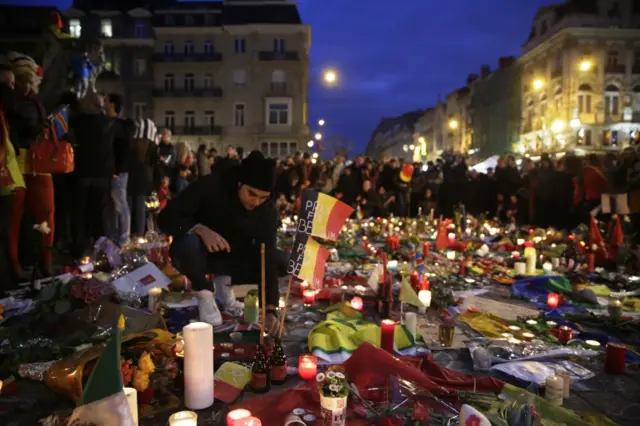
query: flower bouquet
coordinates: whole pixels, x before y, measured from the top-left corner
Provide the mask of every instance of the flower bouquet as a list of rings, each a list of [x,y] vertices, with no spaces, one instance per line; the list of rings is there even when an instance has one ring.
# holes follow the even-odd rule
[[[344,374],[340,372],[330,371],[326,373],[321,373],[316,376],[320,396],[321,410],[323,419],[322,426],[344,426],[346,422],[347,401],[349,393],[349,385]]]

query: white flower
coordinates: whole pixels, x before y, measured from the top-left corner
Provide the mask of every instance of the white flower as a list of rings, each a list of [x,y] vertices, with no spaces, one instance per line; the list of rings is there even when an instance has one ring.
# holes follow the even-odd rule
[[[327,378],[331,379],[335,378],[336,375],[335,374],[333,371],[330,371],[326,374]]]
[[[338,379],[344,379],[346,378],[344,374],[340,372],[336,372],[335,375]]]
[[[326,377],[324,373],[319,373],[316,377],[316,381],[318,382],[322,382],[324,381]]]
[[[37,224],[33,226],[33,229],[41,233],[46,235],[50,233],[51,231],[47,222],[45,221],[40,224]]]
[[[340,391],[340,387],[337,385],[330,385],[329,387],[330,391],[335,392],[336,392]]]

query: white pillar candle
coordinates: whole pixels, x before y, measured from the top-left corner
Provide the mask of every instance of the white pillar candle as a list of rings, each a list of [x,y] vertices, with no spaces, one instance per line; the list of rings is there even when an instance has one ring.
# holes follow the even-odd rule
[[[553,268],[558,268],[560,265],[560,259],[556,257],[552,258],[551,259],[551,263]]]
[[[448,260],[455,260],[456,256],[456,255],[455,251],[447,251],[446,256]]]
[[[420,300],[423,304],[425,308],[426,308],[430,307],[431,303],[432,295],[430,290],[420,290],[418,294],[419,301]]]
[[[543,265],[543,270],[545,275],[550,275],[552,272],[553,268],[552,263],[548,262],[545,262]]]
[[[135,388],[128,387],[124,387],[124,391],[132,416],[133,421],[135,426],[137,426],[139,422],[138,417],[138,409],[137,396],[137,392]]]
[[[564,384],[564,380],[558,376],[554,375],[546,378],[545,383],[545,399],[547,399],[551,405],[562,406],[563,402]]]
[[[214,401],[214,373],[213,350],[213,329],[211,325],[203,322],[196,322],[186,325],[183,330],[184,342],[184,400],[186,408],[198,410],[206,408],[212,405]]]
[[[405,322],[405,326],[415,339],[417,332],[417,316],[415,312],[406,312],[404,318]]]
[[[197,426],[197,413],[190,411],[180,411],[170,416],[169,421],[169,426]]]
[[[526,273],[526,263],[522,262],[516,262],[514,265],[515,274],[518,275],[525,275]]]
[[[148,302],[148,309],[153,312],[156,306],[156,305],[160,300],[161,295],[162,293],[162,289],[157,287],[154,287],[149,289]]]
[[[529,253],[526,258],[526,271],[527,275],[535,275],[536,271],[536,265],[537,257],[535,253],[536,252],[532,253]]]

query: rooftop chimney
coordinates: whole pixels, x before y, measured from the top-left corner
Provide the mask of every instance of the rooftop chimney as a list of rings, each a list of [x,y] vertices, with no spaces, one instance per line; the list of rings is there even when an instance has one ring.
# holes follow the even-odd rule
[[[488,65],[482,65],[481,68],[480,74],[480,78],[483,79],[487,78],[491,73],[491,67]]]
[[[516,58],[512,56],[507,56],[503,57],[499,57],[499,69],[503,69],[507,68],[511,66],[516,62]]]
[[[476,74],[469,74],[466,81],[466,84],[469,85],[478,79],[478,75]]]

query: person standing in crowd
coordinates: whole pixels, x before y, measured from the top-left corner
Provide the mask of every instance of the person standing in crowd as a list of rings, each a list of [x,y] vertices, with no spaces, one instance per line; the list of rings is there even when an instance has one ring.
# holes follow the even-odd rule
[[[12,282],[7,255],[7,248],[9,241],[9,237],[11,205],[11,195],[19,188],[24,191],[25,187],[24,178],[19,168],[15,149],[11,139],[10,124],[9,119],[14,108],[15,98],[15,77],[9,64],[0,64],[0,276],[5,277],[0,287],[0,291],[10,289],[16,282]]]
[[[207,155],[206,145],[201,144],[198,149],[196,156],[196,162],[198,179],[199,178],[203,177],[211,173],[211,168],[208,153]]]
[[[194,179],[194,175],[192,171],[193,161],[192,154],[185,142],[178,142],[175,147],[176,158],[173,176],[174,186],[174,192],[177,194],[183,191],[190,183]]]
[[[220,168],[229,168],[240,164],[238,157],[238,153],[235,147],[228,145],[226,151],[226,156],[218,160],[216,166]]]
[[[74,257],[81,258],[91,246],[91,240],[96,240],[110,232],[108,228],[112,222],[110,214],[112,210],[111,203],[111,186],[113,181],[117,176],[114,142],[118,131],[115,120],[107,116],[103,111],[105,100],[103,96],[90,90],[81,102],[81,111],[70,119],[70,128],[74,131],[76,141],[73,201],[74,205],[72,210],[73,218],[72,224],[73,244],[71,252]]]
[[[51,232],[43,233],[41,237],[40,270],[45,277],[53,275],[52,253],[50,249],[53,245],[55,225],[54,190],[51,174],[35,173],[30,169],[29,152],[31,145],[44,135],[47,117],[43,104],[37,93],[40,85],[42,70],[32,58],[21,54],[13,53],[10,57],[12,70],[15,77],[15,87],[16,101],[12,115],[9,121],[12,143],[19,148],[18,163],[25,180],[26,188],[16,188],[11,201],[11,220],[9,234],[9,244],[8,253],[14,277],[21,280],[25,279],[19,258],[19,246],[21,226],[26,207],[33,216],[36,223],[46,222]]]
[[[127,198],[127,192],[129,177],[129,170],[132,169],[132,143],[131,139],[133,132],[133,124],[131,120],[120,118],[123,102],[122,96],[113,93],[109,95],[106,110],[108,116],[115,120],[114,157],[116,171],[112,181],[111,194],[115,215],[114,222],[110,227],[113,232],[112,240],[122,247],[129,242],[131,230],[131,212],[130,205]]]
[[[237,314],[244,307],[234,297],[230,287],[232,283],[260,282],[260,244],[264,244],[266,249],[266,293],[267,313],[265,329],[271,336],[276,334],[279,326],[278,313],[279,294],[278,283],[278,270],[279,254],[276,248],[276,235],[278,215],[271,193],[275,182],[275,161],[266,158],[258,151],[253,151],[239,166],[215,170],[208,176],[195,182],[169,202],[159,216],[159,228],[174,237],[171,254],[175,267],[189,278],[193,289],[197,292],[200,320],[216,325],[221,324],[222,320],[213,295],[211,282],[205,276],[210,273],[216,274],[215,283],[216,296],[221,299],[226,309]]]
[[[160,160],[160,172],[163,176],[167,176],[173,179],[173,172],[176,156],[173,144],[171,142],[172,134],[171,129],[165,128],[160,131],[160,140],[158,144],[158,153]]]
[[[133,140],[131,146],[131,166],[129,170],[128,199],[131,210],[132,233],[137,236],[141,236],[145,235],[146,225],[146,201],[148,196],[159,184],[157,165],[159,162],[157,147],[155,143],[157,133],[157,129],[153,121],[149,119],[139,119],[135,121],[135,128],[133,134]]]

